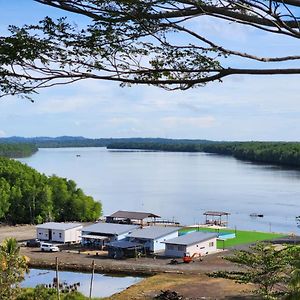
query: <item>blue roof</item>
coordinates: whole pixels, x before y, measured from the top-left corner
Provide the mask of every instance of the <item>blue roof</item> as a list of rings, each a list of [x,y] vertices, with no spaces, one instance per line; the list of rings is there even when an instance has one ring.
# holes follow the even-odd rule
[[[216,233],[202,232],[191,232],[193,233],[189,233],[166,241],[164,243],[168,244],[187,245],[192,245],[197,243],[206,241],[218,237],[218,234]]]
[[[49,223],[45,223],[37,225],[36,228],[41,229],[61,230],[67,230],[78,227],[82,226],[82,224],[78,223],[67,223],[51,222],[47,222]]]

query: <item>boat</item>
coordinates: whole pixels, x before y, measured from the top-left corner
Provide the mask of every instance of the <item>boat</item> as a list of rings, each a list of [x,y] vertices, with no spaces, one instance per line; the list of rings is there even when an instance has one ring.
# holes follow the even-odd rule
[[[262,214],[252,213],[251,212],[250,217],[260,217],[261,218],[265,216]]]

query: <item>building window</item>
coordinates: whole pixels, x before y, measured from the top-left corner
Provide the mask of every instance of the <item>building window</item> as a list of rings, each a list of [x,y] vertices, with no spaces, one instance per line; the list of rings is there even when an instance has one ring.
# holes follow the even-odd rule
[[[185,251],[186,249],[184,248],[186,247],[182,245],[178,245],[178,251]]]
[[[173,245],[168,244],[167,246],[168,250],[174,250],[175,248],[175,246]]]
[[[209,247],[213,247],[214,246],[214,242],[209,242]]]
[[[59,238],[62,238],[62,233],[59,233]]]

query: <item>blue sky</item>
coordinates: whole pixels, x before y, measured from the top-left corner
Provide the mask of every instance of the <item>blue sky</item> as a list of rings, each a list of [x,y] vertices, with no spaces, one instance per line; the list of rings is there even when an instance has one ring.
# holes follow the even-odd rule
[[[184,91],[168,92],[155,87],[135,86],[128,88],[121,88],[117,83],[97,81],[84,81],[71,85],[42,90],[34,97],[35,103],[15,97],[2,98],[0,102],[0,136],[43,136],[78,135],[89,137],[138,137],[190,138],[219,140],[299,140],[300,132],[300,76],[272,76],[266,77],[236,76],[225,78],[223,83],[211,83],[205,87]],[[282,55],[288,50],[291,55],[299,48],[297,41],[282,37],[277,37],[233,24],[226,26],[215,20],[204,18],[194,23],[195,28],[203,30],[216,41],[223,41],[227,47],[231,46],[239,50],[246,46],[259,55]],[[45,16],[58,17],[67,13],[36,3],[32,0],[0,0],[0,33],[5,33],[9,24],[33,23]],[[79,23],[84,22],[84,18],[72,17]]]

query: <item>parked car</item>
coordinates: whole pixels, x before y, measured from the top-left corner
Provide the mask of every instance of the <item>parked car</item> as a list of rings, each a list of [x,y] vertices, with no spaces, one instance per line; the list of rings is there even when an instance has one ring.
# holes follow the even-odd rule
[[[41,246],[41,242],[37,239],[30,239],[32,240],[28,240],[26,243],[26,246],[29,247],[39,247]]]
[[[52,244],[48,243],[42,243],[40,247],[41,251],[54,252],[58,252],[60,251],[58,247]]]

